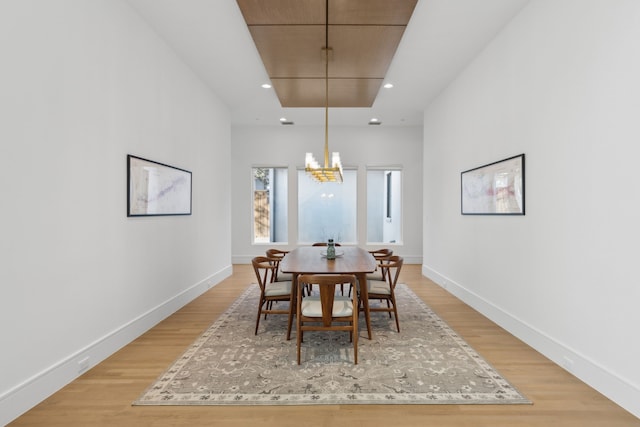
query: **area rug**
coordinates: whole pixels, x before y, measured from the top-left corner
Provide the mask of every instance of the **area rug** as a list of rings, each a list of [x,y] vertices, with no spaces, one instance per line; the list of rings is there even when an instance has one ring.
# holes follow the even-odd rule
[[[361,316],[358,352],[359,364],[353,365],[353,347],[346,332],[307,332],[304,337],[301,365],[297,365],[295,330],[290,341],[286,340],[286,315],[271,315],[261,320],[258,335],[254,333],[259,293],[257,285],[250,286],[219,319],[214,322],[133,404],[138,405],[307,405],[330,404],[526,404],[531,402],[522,395],[406,286],[400,283],[396,290],[401,332],[397,333],[394,321],[385,313],[371,313],[373,340],[368,340],[363,316]]]

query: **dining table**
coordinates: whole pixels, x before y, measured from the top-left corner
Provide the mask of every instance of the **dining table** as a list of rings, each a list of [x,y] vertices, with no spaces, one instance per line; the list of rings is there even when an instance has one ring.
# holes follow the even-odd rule
[[[372,339],[367,283],[367,274],[375,271],[377,266],[375,258],[366,250],[353,246],[344,246],[336,247],[336,259],[327,259],[326,254],[327,247],[317,246],[301,246],[287,253],[280,263],[280,268],[283,273],[290,273],[292,277],[292,292],[302,292],[298,287],[298,276],[302,274],[355,274],[359,284],[365,284],[360,286],[360,299],[362,300],[368,334],[368,338]],[[289,318],[289,332],[293,319],[293,309]],[[289,333],[286,339],[290,339]]]

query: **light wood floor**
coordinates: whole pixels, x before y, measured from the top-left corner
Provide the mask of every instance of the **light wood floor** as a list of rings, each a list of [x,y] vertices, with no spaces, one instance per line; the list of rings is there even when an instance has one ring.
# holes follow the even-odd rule
[[[515,386],[532,401],[533,405],[348,405],[322,406],[241,406],[135,407],[130,405],[186,348],[197,337],[219,316],[254,279],[251,267],[247,265],[235,265],[233,275],[73,382],[13,422],[10,426],[245,426],[257,424],[262,427],[277,426],[334,426],[338,425],[361,426],[469,426],[478,427],[561,426],[592,427],[640,426],[640,419],[636,418],[476,312],[421,275],[420,265],[404,265],[400,280],[410,286],[423,300]]]

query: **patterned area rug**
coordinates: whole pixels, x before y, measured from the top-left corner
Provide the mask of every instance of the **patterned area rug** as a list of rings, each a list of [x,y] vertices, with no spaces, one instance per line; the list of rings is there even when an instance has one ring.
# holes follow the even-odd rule
[[[360,320],[359,365],[353,365],[353,347],[346,332],[306,332],[302,350],[302,365],[296,365],[295,329],[291,341],[286,340],[286,315],[273,315],[261,320],[258,336],[254,335],[255,321],[259,294],[257,285],[252,286],[146,390],[133,405],[305,405],[330,404],[531,404],[406,286],[401,284],[396,287],[401,333],[396,332],[394,321],[385,313],[372,313],[373,340],[368,340],[363,315]]]

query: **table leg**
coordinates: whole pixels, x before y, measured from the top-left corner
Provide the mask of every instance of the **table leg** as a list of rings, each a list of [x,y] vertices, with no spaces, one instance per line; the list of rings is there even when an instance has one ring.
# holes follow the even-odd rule
[[[368,337],[371,341],[372,337],[369,304],[368,294],[367,279],[367,273],[357,273],[357,279],[359,284],[360,292],[360,297],[363,303],[364,310],[366,323],[368,333]]]
[[[292,327],[294,313],[296,312],[298,285],[298,274],[294,273],[292,275],[292,279],[290,305],[287,334],[287,340],[290,340],[290,338]]]

